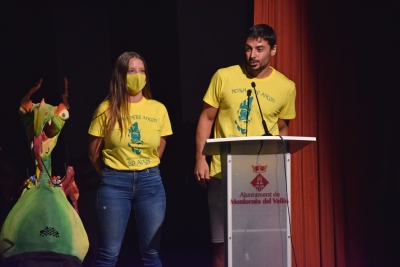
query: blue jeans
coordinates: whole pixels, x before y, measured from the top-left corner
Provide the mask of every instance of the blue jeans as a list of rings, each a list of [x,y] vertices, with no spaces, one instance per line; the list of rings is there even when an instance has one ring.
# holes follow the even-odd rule
[[[165,193],[158,166],[144,170],[132,172],[128,171],[119,171],[106,167],[102,172],[102,180],[97,195],[97,210],[100,233],[99,248],[96,262],[96,266],[115,266],[117,261],[123,239],[131,210],[131,206],[133,206],[135,215],[142,258],[144,266],[162,267],[158,254],[161,235],[161,227],[164,219],[166,206],[166,200]]]

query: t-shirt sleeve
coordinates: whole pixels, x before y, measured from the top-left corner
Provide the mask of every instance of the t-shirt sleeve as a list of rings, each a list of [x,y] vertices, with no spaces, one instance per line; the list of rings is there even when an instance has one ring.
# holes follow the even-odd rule
[[[296,116],[295,106],[296,94],[296,90],[294,82],[293,85],[289,91],[288,92],[285,104],[278,116],[278,118],[283,119],[294,119]]]
[[[160,123],[160,136],[165,136],[172,135],[172,129],[170,121],[166,107],[163,104],[160,109],[160,118],[161,122]]]
[[[103,103],[99,105],[99,106],[95,111],[92,118],[90,126],[88,132],[91,135],[99,137],[104,137],[106,132],[106,109],[104,103]]]
[[[203,98],[203,101],[212,106],[212,107],[219,108],[221,100],[222,84],[221,74],[218,70],[213,76],[211,80],[210,84]]]

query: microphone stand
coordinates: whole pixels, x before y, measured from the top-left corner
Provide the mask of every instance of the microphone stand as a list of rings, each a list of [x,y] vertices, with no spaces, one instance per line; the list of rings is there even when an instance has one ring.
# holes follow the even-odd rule
[[[256,98],[260,112],[261,115],[263,128],[265,133],[261,136],[271,136],[273,135],[269,133],[267,126],[262,113],[258,98],[257,92],[255,88],[255,83],[253,82],[252,81],[251,85],[253,88],[254,89]]]
[[[250,101],[251,91],[250,88],[247,92],[248,101],[247,104],[247,109],[246,124],[246,136],[247,138],[248,130],[248,125],[249,121],[248,120],[249,115]]]

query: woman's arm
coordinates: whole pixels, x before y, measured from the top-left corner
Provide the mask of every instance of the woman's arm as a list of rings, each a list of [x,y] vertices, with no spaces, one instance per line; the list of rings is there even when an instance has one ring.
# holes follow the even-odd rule
[[[162,136],[160,139],[160,145],[158,149],[158,153],[160,160],[162,156],[165,149],[166,144],[167,136]]]
[[[88,155],[91,162],[93,166],[98,174],[101,174],[101,170],[104,168],[104,163],[102,159],[102,151],[104,147],[104,141],[103,137],[98,137],[91,135],[89,135],[89,146]]]

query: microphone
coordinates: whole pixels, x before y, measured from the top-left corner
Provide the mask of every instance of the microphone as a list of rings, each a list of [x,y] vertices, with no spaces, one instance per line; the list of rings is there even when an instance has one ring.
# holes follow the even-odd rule
[[[259,102],[256,89],[255,90],[256,85],[255,82],[251,82],[251,85],[253,88],[254,89],[256,98],[260,112],[260,116],[261,114],[263,128],[265,133],[261,136],[272,136],[269,132],[265,121],[263,117],[263,116]]]
[[[246,125],[246,136],[247,138],[248,130],[248,122],[249,124],[248,118],[249,114],[250,102],[251,90],[250,88],[247,92],[248,101],[247,104],[247,110]]]

